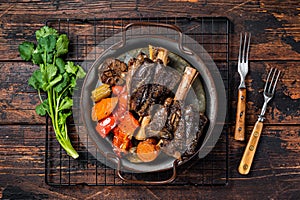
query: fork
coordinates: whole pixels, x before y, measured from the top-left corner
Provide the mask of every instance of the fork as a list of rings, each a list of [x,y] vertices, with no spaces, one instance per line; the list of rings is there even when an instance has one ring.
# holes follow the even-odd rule
[[[275,68],[271,68],[266,81],[263,94],[264,98],[264,103],[260,114],[252,132],[248,142],[241,161],[238,170],[240,174],[244,174],[245,175],[249,173],[258,144],[259,138],[260,138],[263,126],[264,117],[266,110],[268,102],[273,98],[275,91],[276,86],[281,72]]]
[[[250,43],[251,34],[250,33],[246,33],[245,32],[244,37],[242,33],[240,35],[240,43],[238,61],[238,72],[240,75],[241,80],[240,82],[238,94],[238,99],[236,117],[236,122],[235,126],[234,139],[237,140],[244,141],[245,137],[245,130],[246,100],[246,92],[245,79],[248,72],[248,59]]]

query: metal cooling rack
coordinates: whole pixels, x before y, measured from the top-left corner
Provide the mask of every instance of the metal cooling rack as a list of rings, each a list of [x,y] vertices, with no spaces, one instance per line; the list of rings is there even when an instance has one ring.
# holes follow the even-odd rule
[[[229,44],[230,24],[227,18],[205,18],[121,18],[87,19],[83,20],[77,19],[51,19],[47,20],[46,25],[56,28],[59,32],[68,34],[70,41],[70,52],[67,59],[72,60],[81,64],[88,54],[90,62],[86,62],[83,67],[87,70],[92,62],[96,59],[98,54],[97,50],[92,51],[93,47],[113,35],[122,31],[125,25],[134,22],[146,21],[173,24],[179,27],[183,33],[191,37],[202,45],[214,60],[221,73],[227,93],[227,97],[229,97]],[[95,149],[97,155],[97,149],[88,136],[84,144],[80,140],[78,133],[80,130],[76,123],[70,122],[70,137],[74,147],[78,152],[80,157],[75,160],[69,157],[59,145],[56,139],[49,119],[47,119],[46,128],[45,179],[46,183],[53,186],[68,186],[81,184],[90,185],[129,185],[117,177],[116,170],[106,166],[104,161],[100,162],[88,152]],[[169,185],[196,185],[200,186],[209,185],[227,185],[228,181],[228,118],[220,138],[214,148],[204,159],[193,159],[178,168],[177,178]],[[172,171],[165,172],[138,174],[125,174],[132,179],[155,180],[164,179],[172,175]]]

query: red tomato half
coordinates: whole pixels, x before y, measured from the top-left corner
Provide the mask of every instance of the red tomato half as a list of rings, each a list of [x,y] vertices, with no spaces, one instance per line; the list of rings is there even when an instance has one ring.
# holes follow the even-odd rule
[[[106,118],[101,120],[97,123],[96,130],[100,135],[101,136],[104,138],[108,135],[111,130],[116,126],[116,122],[114,117],[112,116],[110,116]]]

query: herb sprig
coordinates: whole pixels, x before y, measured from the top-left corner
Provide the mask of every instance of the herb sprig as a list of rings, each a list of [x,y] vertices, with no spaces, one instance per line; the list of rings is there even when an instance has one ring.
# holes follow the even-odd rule
[[[55,132],[56,138],[67,154],[76,159],[79,155],[73,147],[68,134],[67,123],[67,119],[72,113],[73,100],[72,99],[73,92],[76,85],[77,79],[85,77],[85,73],[81,66],[75,64],[71,61],[65,61],[63,56],[68,53],[69,40],[66,34],[59,34],[55,29],[45,26],[35,32],[37,44],[27,41],[20,44],[18,49],[21,57],[26,61],[30,61],[34,64],[39,65],[39,69],[35,70],[29,79],[28,84],[37,90],[40,101],[40,104],[36,106],[36,113],[42,116],[49,115],[52,121],[53,127]],[[42,98],[41,92],[45,92],[47,94],[47,98]]]

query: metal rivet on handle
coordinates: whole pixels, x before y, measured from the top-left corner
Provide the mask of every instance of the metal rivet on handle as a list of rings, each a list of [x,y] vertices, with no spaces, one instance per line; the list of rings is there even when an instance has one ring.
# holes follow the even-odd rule
[[[244,170],[248,169],[248,165],[246,164],[244,164],[243,167]]]
[[[240,117],[244,116],[243,115],[243,111],[241,112],[240,113]]]
[[[253,151],[254,150],[254,146],[252,145],[249,147],[250,151]]]

